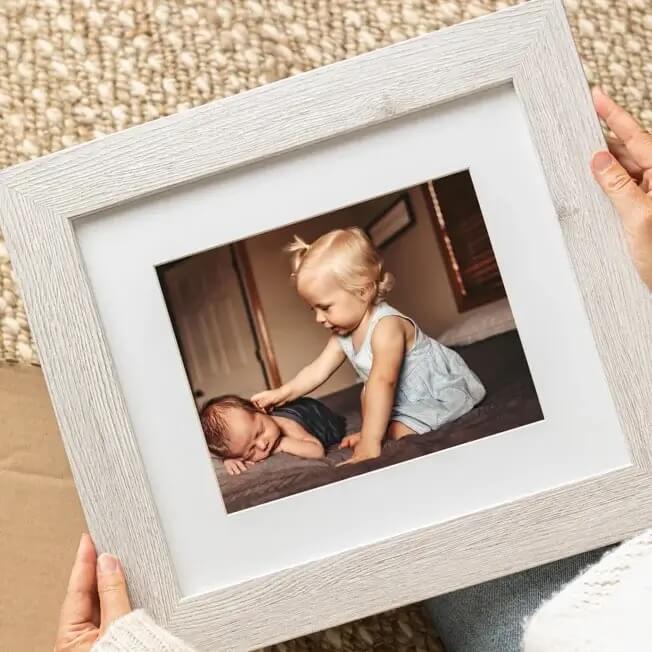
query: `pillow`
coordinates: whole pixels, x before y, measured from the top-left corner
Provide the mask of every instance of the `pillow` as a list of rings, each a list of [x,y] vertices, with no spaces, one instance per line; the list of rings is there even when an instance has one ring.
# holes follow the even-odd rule
[[[505,298],[480,307],[459,315],[458,320],[454,325],[443,332],[435,339],[445,346],[457,346],[468,345],[517,328],[507,299]]]

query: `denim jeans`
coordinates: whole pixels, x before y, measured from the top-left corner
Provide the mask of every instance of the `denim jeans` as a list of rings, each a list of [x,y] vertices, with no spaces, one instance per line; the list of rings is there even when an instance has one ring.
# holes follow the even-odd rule
[[[602,548],[457,591],[452,592],[426,601],[427,610],[444,644],[446,652],[519,652],[523,622],[540,604],[590,565],[598,561],[609,548]]]

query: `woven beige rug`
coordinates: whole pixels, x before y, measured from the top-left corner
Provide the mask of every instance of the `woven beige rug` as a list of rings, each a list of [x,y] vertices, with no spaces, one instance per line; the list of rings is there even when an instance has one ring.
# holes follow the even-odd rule
[[[415,36],[514,4],[519,0],[236,0],[0,0],[0,167],[4,167],[193,106]],[[599,83],[648,127],[652,126],[652,0],[567,0],[567,8],[589,81]],[[420,607],[409,607],[288,643],[273,650],[440,650]],[[38,364],[38,356],[4,244],[0,235],[0,360]]]

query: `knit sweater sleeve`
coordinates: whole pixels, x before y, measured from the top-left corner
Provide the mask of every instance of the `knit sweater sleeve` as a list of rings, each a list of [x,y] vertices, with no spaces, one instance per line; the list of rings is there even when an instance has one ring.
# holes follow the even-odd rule
[[[629,652],[642,652],[650,649],[650,606],[652,602],[652,529],[648,531],[606,553],[598,563],[589,568],[539,607],[525,624],[522,646],[523,652],[612,652],[617,649]]]
[[[92,652],[196,652],[192,648],[159,626],[142,610],[135,610],[112,623],[105,633],[92,648]]]

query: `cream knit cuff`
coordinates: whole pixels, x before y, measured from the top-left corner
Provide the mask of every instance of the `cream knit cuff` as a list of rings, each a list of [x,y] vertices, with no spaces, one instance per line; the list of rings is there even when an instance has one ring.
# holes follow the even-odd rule
[[[522,652],[648,652],[650,648],[650,605],[652,601],[652,530],[648,530],[637,537],[606,553],[600,561],[591,567],[541,605],[526,623],[522,643]]]
[[[135,610],[117,620],[109,627],[104,635],[92,648],[92,652],[194,652],[194,650],[159,626],[142,610]]]

